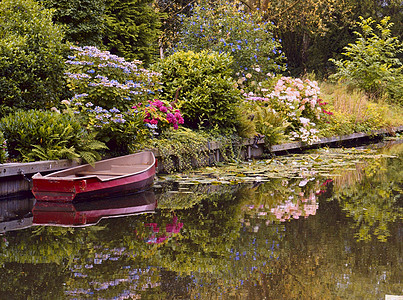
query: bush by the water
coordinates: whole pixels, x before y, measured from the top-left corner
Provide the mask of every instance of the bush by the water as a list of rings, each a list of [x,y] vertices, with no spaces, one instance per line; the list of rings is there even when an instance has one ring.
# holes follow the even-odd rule
[[[161,99],[171,101],[177,97],[177,105],[183,114],[184,119],[187,126],[194,129],[201,128],[210,129],[217,127],[224,129],[235,128],[237,121],[236,107],[238,106],[241,100],[241,96],[239,92],[235,87],[235,83],[231,76],[232,71],[231,67],[233,60],[228,54],[204,51],[197,53],[190,51],[187,52],[177,52],[163,60],[154,66],[162,75],[161,80],[163,83],[163,90],[161,94]]]
[[[7,142],[10,158],[18,160],[31,161],[38,160],[61,159],[66,158],[70,159],[81,158],[89,162],[94,161],[100,157],[97,151],[105,148],[105,145],[95,140],[93,136],[89,135],[79,122],[79,121],[67,114],[61,114],[51,111],[27,110],[28,111],[21,110],[0,119],[0,133],[2,131]]]
[[[65,84],[63,77],[64,63],[63,55],[66,45],[62,42],[63,34],[61,27],[53,24],[51,11],[44,8],[33,0],[2,0],[0,4],[0,116],[14,108],[50,108],[58,101],[64,90]]]

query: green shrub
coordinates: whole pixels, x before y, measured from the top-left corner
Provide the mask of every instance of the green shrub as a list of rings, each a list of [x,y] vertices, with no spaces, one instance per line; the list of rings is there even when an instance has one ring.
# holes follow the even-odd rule
[[[254,79],[259,81],[265,79],[267,73],[280,73],[285,70],[285,57],[281,50],[281,44],[275,39],[273,34],[274,28],[273,24],[264,20],[264,16],[258,11],[251,13],[244,12],[243,7],[227,1],[201,1],[201,5],[195,5],[192,11],[192,17],[187,17],[183,16],[182,28],[178,34],[179,40],[171,51],[184,51],[191,50],[196,52],[207,49],[221,53],[227,53],[233,57],[233,62],[232,67],[234,75],[241,78],[245,78],[244,83],[249,86],[249,76],[252,75]]]
[[[159,29],[160,25],[160,17],[154,9],[152,4],[153,0],[106,0],[105,19],[105,23],[103,37],[103,45],[112,53],[124,57],[129,60],[138,59],[148,64],[154,59],[157,53],[158,45],[158,40],[160,33]]]
[[[385,17],[376,25],[376,29],[372,28],[375,22],[372,18],[365,19],[360,17],[361,22],[357,22],[363,33],[355,32],[358,37],[355,44],[350,44],[344,48],[345,52],[342,54],[347,58],[343,60],[330,60],[337,66],[337,73],[332,76],[333,78],[344,81],[356,88],[363,90],[371,98],[378,98],[387,95],[392,100],[402,103],[403,95],[403,63],[397,58],[397,54],[403,52],[403,44],[399,41],[397,37],[392,37],[390,28],[393,24],[389,22],[390,17]]]
[[[97,141],[87,133],[76,119],[67,114],[60,114],[56,112],[48,111],[29,110],[25,111],[21,110],[0,119],[0,131],[2,131],[7,141],[10,157],[17,160],[31,161],[36,160],[59,159],[65,158],[72,159],[81,157],[90,162],[100,158],[96,151],[105,148],[104,144]]]
[[[65,83],[63,79],[64,62],[63,53],[65,46],[62,41],[63,37],[61,27],[53,24],[51,11],[43,8],[33,0],[2,0],[0,4],[0,112],[4,113],[8,107],[19,108],[38,108],[51,107],[62,94]]]
[[[162,74],[161,80],[163,83],[163,91],[160,98],[172,101],[177,96],[177,106],[181,111],[185,121],[185,125],[196,130],[200,127],[210,129],[217,127],[221,129],[234,129],[236,124],[237,116],[235,107],[239,105],[241,98],[239,91],[235,87],[235,83],[231,77],[231,72],[232,58],[227,54],[210,53],[206,51],[196,53],[192,51],[186,52],[177,52],[163,60],[153,67]]]
[[[54,10],[53,17],[54,22],[65,26],[65,36],[66,40],[83,45],[87,45],[102,46],[102,36],[104,24],[104,20],[105,0],[36,0],[47,8]]]
[[[0,131],[0,163],[4,163],[8,157],[7,145],[7,141],[5,139],[2,131]]]

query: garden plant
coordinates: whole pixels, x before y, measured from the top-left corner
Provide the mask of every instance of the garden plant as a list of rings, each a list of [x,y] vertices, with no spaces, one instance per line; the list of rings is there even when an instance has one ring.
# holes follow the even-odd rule
[[[0,133],[0,162],[22,160],[28,161],[45,159],[80,158],[91,162],[102,157],[120,155],[148,148],[157,148],[174,167],[172,151],[183,158],[179,165],[181,169],[190,166],[192,160],[200,162],[209,155],[182,155],[180,151],[204,153],[202,145],[211,140],[219,141],[226,147],[222,156],[232,153],[232,160],[236,157],[235,142],[246,137],[264,136],[267,147],[281,142],[298,141],[308,145],[315,144],[321,137],[402,125],[401,113],[402,97],[402,45],[388,17],[378,18],[360,18],[356,38],[341,51],[332,48],[333,78],[338,79],[337,84],[305,71],[291,77],[299,69],[285,63],[297,58],[287,58],[282,47],[291,41],[281,41],[280,36],[291,37],[287,23],[280,24],[282,10],[276,5],[277,17],[262,9],[262,5],[253,6],[251,1],[184,1],[167,10],[182,21],[171,28],[179,29],[174,33],[159,35],[159,25],[171,18],[158,9],[162,7],[161,0],[152,7],[149,0],[133,1],[128,0],[100,1],[99,7],[91,0],[79,2],[19,0],[15,1],[5,0],[0,2]],[[307,51],[318,31],[309,36],[304,35],[306,44],[300,51]],[[338,31],[326,23],[320,28],[323,35]],[[163,44],[170,47],[158,49],[157,38]],[[124,26],[118,22],[119,17],[126,20]],[[335,20],[332,14],[327,21]]]

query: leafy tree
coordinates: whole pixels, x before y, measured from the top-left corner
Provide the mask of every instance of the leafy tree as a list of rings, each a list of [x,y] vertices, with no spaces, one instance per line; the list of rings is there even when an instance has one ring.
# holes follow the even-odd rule
[[[361,22],[357,22],[363,32],[354,32],[358,37],[355,43],[347,45],[343,54],[346,58],[341,60],[330,59],[337,66],[337,73],[333,75],[334,78],[346,81],[354,87],[361,89],[367,93],[370,97],[379,97],[388,92],[390,98],[394,98],[401,102],[403,95],[402,75],[403,65],[401,61],[395,55],[403,51],[403,45],[396,37],[392,37],[390,28],[393,24],[389,22],[390,18],[386,17],[374,28],[375,21],[371,18],[365,19],[360,17]]]
[[[63,77],[64,67],[63,56],[65,49],[65,45],[62,41],[63,37],[62,27],[53,24],[51,11],[44,8],[33,0],[5,0],[0,2],[0,115],[9,108],[41,108],[50,107],[56,103],[63,92],[65,83]]]
[[[106,0],[105,21],[105,27],[103,35],[103,42],[106,48],[112,53],[126,58],[127,60],[138,59],[142,61],[146,64],[150,63],[153,59],[156,53],[158,38],[160,33],[159,28],[160,26],[159,15],[151,4],[154,1],[148,0]]]
[[[56,23],[65,25],[65,38],[69,41],[83,45],[101,45],[102,37],[102,32],[104,24],[104,20],[105,0],[45,0],[37,0],[47,8],[54,9],[53,20]]]
[[[231,55],[233,59],[232,67],[234,75],[248,78],[253,75],[259,79],[265,79],[267,72],[276,73],[281,72],[285,70],[285,65],[283,64],[284,56],[282,52],[280,43],[274,38],[273,33],[274,27],[272,23],[264,21],[260,13],[247,14],[241,6],[222,1],[218,1],[211,3],[201,1],[200,5],[195,5],[192,12],[192,16],[183,18],[183,22],[182,27],[179,33],[179,41],[172,51],[195,51],[210,50]]]
[[[278,1],[268,0],[244,0],[245,5],[251,10],[260,9],[265,15],[268,20],[274,22],[277,28],[276,33],[282,40],[282,46],[287,58],[288,69],[295,76],[312,71],[321,75],[327,75],[333,70],[333,66],[329,63],[328,58],[339,58],[339,54],[345,45],[355,40],[353,29],[355,22],[360,15],[366,18],[371,17],[378,21],[386,16],[390,16],[392,21],[397,25],[393,27],[392,35],[402,38],[403,28],[403,2],[396,0],[353,0],[309,0],[305,1],[293,0]]]

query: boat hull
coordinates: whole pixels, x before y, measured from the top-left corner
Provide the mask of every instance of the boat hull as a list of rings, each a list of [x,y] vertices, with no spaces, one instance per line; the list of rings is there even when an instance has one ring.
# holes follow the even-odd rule
[[[38,174],[32,177],[33,186],[31,191],[38,201],[68,202],[79,201],[89,199],[134,193],[145,191],[153,185],[155,174],[155,163],[147,167],[144,171],[121,176],[111,179],[102,179],[102,176],[85,176],[81,178],[75,178],[59,176],[54,176],[51,174],[44,176]]]

